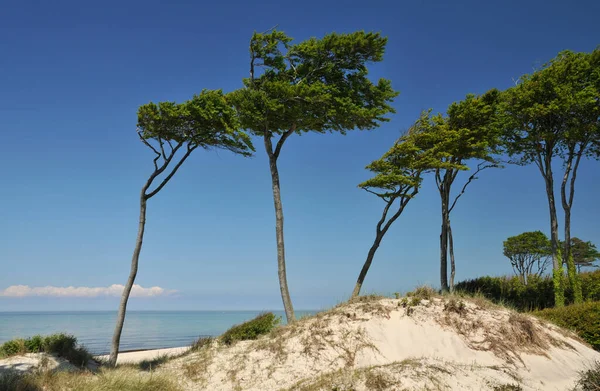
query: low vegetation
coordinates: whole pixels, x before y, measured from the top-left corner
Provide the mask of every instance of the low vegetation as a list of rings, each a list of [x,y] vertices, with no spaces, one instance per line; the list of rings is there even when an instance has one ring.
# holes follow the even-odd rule
[[[231,345],[236,342],[246,340],[252,340],[256,339],[261,335],[267,334],[277,326],[280,322],[281,318],[276,316],[270,312],[260,314],[253,319],[238,325],[233,326],[220,337],[221,342],[227,345]]]
[[[173,379],[153,373],[149,374],[129,368],[101,370],[97,375],[89,372],[62,372],[40,371],[30,373],[8,372],[0,375],[0,390],[23,391],[62,391],[66,390],[75,391],[183,391]]]
[[[533,312],[534,315],[552,322],[561,327],[573,330],[585,341],[589,344],[596,350],[600,351],[600,301],[588,302],[581,304],[575,304],[560,308],[549,308],[539,311]]]
[[[0,346],[0,358],[31,353],[45,353],[52,354],[65,359],[77,367],[85,366],[92,357],[90,353],[82,346],[77,343],[76,337],[62,333],[45,336],[38,335],[25,339],[15,339],[6,342]]]
[[[472,294],[480,294],[494,302],[506,304],[520,311],[540,310],[555,307],[552,277],[548,276],[542,277],[530,274],[526,284],[517,276],[494,277],[486,276],[460,282],[455,287],[456,291],[460,291]],[[600,269],[599,271],[580,273],[579,277],[581,282],[584,301],[600,301]],[[566,280],[565,299],[567,304],[574,302],[573,289]]]
[[[600,363],[598,361],[594,367],[584,372],[582,372],[579,380],[576,386],[573,391],[596,391],[600,390]]]

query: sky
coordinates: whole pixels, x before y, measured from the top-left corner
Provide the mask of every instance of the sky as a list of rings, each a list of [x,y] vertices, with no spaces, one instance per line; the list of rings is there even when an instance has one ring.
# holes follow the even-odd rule
[[[137,230],[140,188],[152,170],[152,153],[140,143],[135,132],[137,107],[151,101],[183,101],[205,88],[229,91],[240,88],[249,68],[248,43],[252,33],[276,26],[299,42],[310,37],[361,30],[380,32],[389,38],[384,61],[369,67],[372,79],[387,78],[400,93],[391,121],[372,131],[289,137],[279,160],[284,211],[288,282],[296,309],[320,309],[348,298],[372,242],[383,202],[356,187],[370,175],[363,167],[381,156],[425,108],[440,112],[469,93],[482,93],[491,88],[508,89],[516,78],[553,58],[560,50],[591,51],[600,43],[600,1],[527,0],[494,2],[472,1],[313,1],[293,2],[110,0],[104,2],[0,0],[0,174],[0,311],[51,310],[116,310],[119,293],[127,278]],[[274,214],[269,169],[263,145],[258,140],[256,156],[246,159],[224,151],[196,151],[167,186],[149,202],[146,234],[130,310],[282,309],[277,276]],[[535,167],[509,167],[483,172],[462,197],[452,215],[458,279],[512,273],[509,261],[502,254],[502,243],[507,237],[531,230],[550,231],[543,179]],[[433,182],[426,179],[422,189],[384,238],[363,287],[363,293],[405,292],[420,284],[439,284],[440,199]],[[586,161],[580,166],[573,212],[572,235],[600,244],[599,205],[595,196],[600,190],[598,162]],[[457,179],[457,187],[461,186],[467,174]]]

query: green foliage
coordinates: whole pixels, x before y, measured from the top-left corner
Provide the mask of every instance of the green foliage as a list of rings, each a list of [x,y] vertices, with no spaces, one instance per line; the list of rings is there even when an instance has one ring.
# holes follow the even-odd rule
[[[253,319],[238,325],[233,326],[222,335],[221,335],[220,340],[227,345],[230,345],[238,341],[248,340],[252,340],[256,339],[260,336],[268,333],[281,322],[281,317],[276,317],[273,313],[269,312],[258,315],[258,316]]]
[[[496,303],[507,305],[521,311],[539,310],[554,307],[554,293],[552,276],[543,277],[531,275],[526,286],[518,277],[492,277],[486,276],[471,280],[467,280],[456,284],[455,289],[470,294],[479,294]],[[585,301],[600,301],[600,271],[580,273],[582,285],[583,297]],[[565,299],[567,303],[573,303],[573,290],[567,281],[565,289]]]
[[[91,358],[91,356],[84,347],[78,346],[76,337],[62,333],[47,336],[43,338],[42,349],[45,353],[55,354],[66,359],[73,364],[77,366],[84,366]]]
[[[179,143],[186,142],[195,147],[209,148],[213,147],[226,149],[244,155],[250,155],[253,150],[251,140],[247,134],[239,130],[239,123],[236,111],[221,90],[203,90],[200,94],[196,95],[191,99],[182,103],[169,102],[151,103],[141,106],[138,110],[138,130],[144,139],[158,139],[162,151],[163,143],[173,141]]]
[[[591,301],[600,301],[600,271],[596,271],[592,272],[585,272],[580,274],[580,279],[582,287],[582,291],[584,300]]]
[[[426,168],[433,167],[443,176],[443,172],[450,172],[455,174],[459,171],[469,170],[466,162],[473,159],[494,162],[492,155],[498,151],[500,142],[500,130],[496,116],[496,109],[499,97],[499,92],[493,89],[479,96],[471,94],[467,95],[463,101],[455,102],[448,108],[446,117],[441,114],[432,115],[431,110],[422,112],[420,117],[409,133],[414,150],[426,152],[425,156],[421,161]]]
[[[579,270],[583,267],[599,267],[594,264],[600,260],[600,253],[597,249],[596,245],[590,241],[584,241],[576,237],[572,237],[570,243],[570,248],[571,254],[573,258],[574,263]],[[565,245],[565,243],[561,241],[560,245],[562,249]]]
[[[564,279],[564,271],[560,255],[560,251],[558,256],[559,264],[558,268],[554,269],[552,275],[553,287],[554,293],[555,307],[563,307],[565,304]]]
[[[43,352],[64,358],[76,366],[84,366],[92,357],[85,348],[77,345],[77,339],[73,336],[62,333],[45,336],[37,335],[27,339],[17,339],[6,342],[0,346],[0,357],[29,353]]]
[[[27,349],[25,339],[15,339],[6,342],[0,346],[0,357],[4,357],[28,353]]]
[[[511,262],[513,269],[521,278],[526,285],[527,283],[527,277],[532,274],[542,275],[545,269],[546,262],[551,254],[551,243],[545,234],[540,231],[535,231],[531,232],[525,232],[519,235],[510,237],[503,243],[503,253]],[[535,265],[538,269],[533,273]]]
[[[595,366],[586,371],[582,372],[576,386],[573,391],[596,391],[600,390],[600,362],[596,362]]]
[[[517,85],[504,92],[502,108],[507,151],[512,157],[517,157],[520,164],[538,163],[540,156],[568,158],[570,148],[576,144],[584,147],[583,156],[598,157],[600,136],[598,126],[600,115],[600,107],[597,103],[600,96],[600,48],[591,53],[576,53],[569,51],[564,51],[533,74],[521,76]]]
[[[25,340],[25,345],[28,352],[35,353],[42,351],[43,351],[44,345],[44,339],[41,335],[36,335],[32,337]]]
[[[229,97],[238,110],[243,128],[251,131],[256,135],[268,137],[285,132],[291,129],[299,133],[313,131],[320,133],[334,131],[343,133],[353,129],[373,129],[381,122],[388,121],[386,114],[395,112],[389,104],[398,93],[393,90],[389,81],[381,78],[376,85],[368,79],[367,64],[382,61],[387,39],[376,33],[355,32],[348,34],[329,34],[321,39],[314,38],[292,45],[292,39],[280,31],[273,30],[267,33],[254,33],[250,43],[251,74],[244,82],[245,88],[231,93]]]
[[[600,302],[588,302],[581,304],[574,304],[560,308],[549,308],[532,313],[537,316],[548,320],[562,327],[575,331],[578,335],[595,349],[600,351]]]

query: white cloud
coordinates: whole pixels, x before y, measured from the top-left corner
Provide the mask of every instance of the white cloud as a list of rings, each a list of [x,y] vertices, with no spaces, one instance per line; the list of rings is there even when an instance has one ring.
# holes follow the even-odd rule
[[[114,284],[107,287],[56,287],[52,286],[40,287],[31,287],[27,285],[14,285],[0,291],[0,297],[15,297],[15,298],[36,296],[55,297],[85,297],[87,298],[105,296],[121,296],[125,285]],[[173,290],[167,290],[157,286],[146,288],[134,284],[131,291],[130,297],[151,297],[168,295],[177,292]]]

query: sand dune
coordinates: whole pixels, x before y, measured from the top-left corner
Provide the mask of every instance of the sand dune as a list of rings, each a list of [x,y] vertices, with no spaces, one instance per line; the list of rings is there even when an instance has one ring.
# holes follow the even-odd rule
[[[488,390],[500,385],[519,384],[526,390],[568,390],[573,386],[581,370],[588,369],[600,355],[572,334],[534,318],[494,306],[484,301],[440,298],[419,299],[368,299],[348,304],[281,328],[258,340],[241,342],[231,347],[221,346],[216,342],[199,352],[173,360],[157,371],[175,375],[185,390],[328,390],[336,389],[343,390]]]

